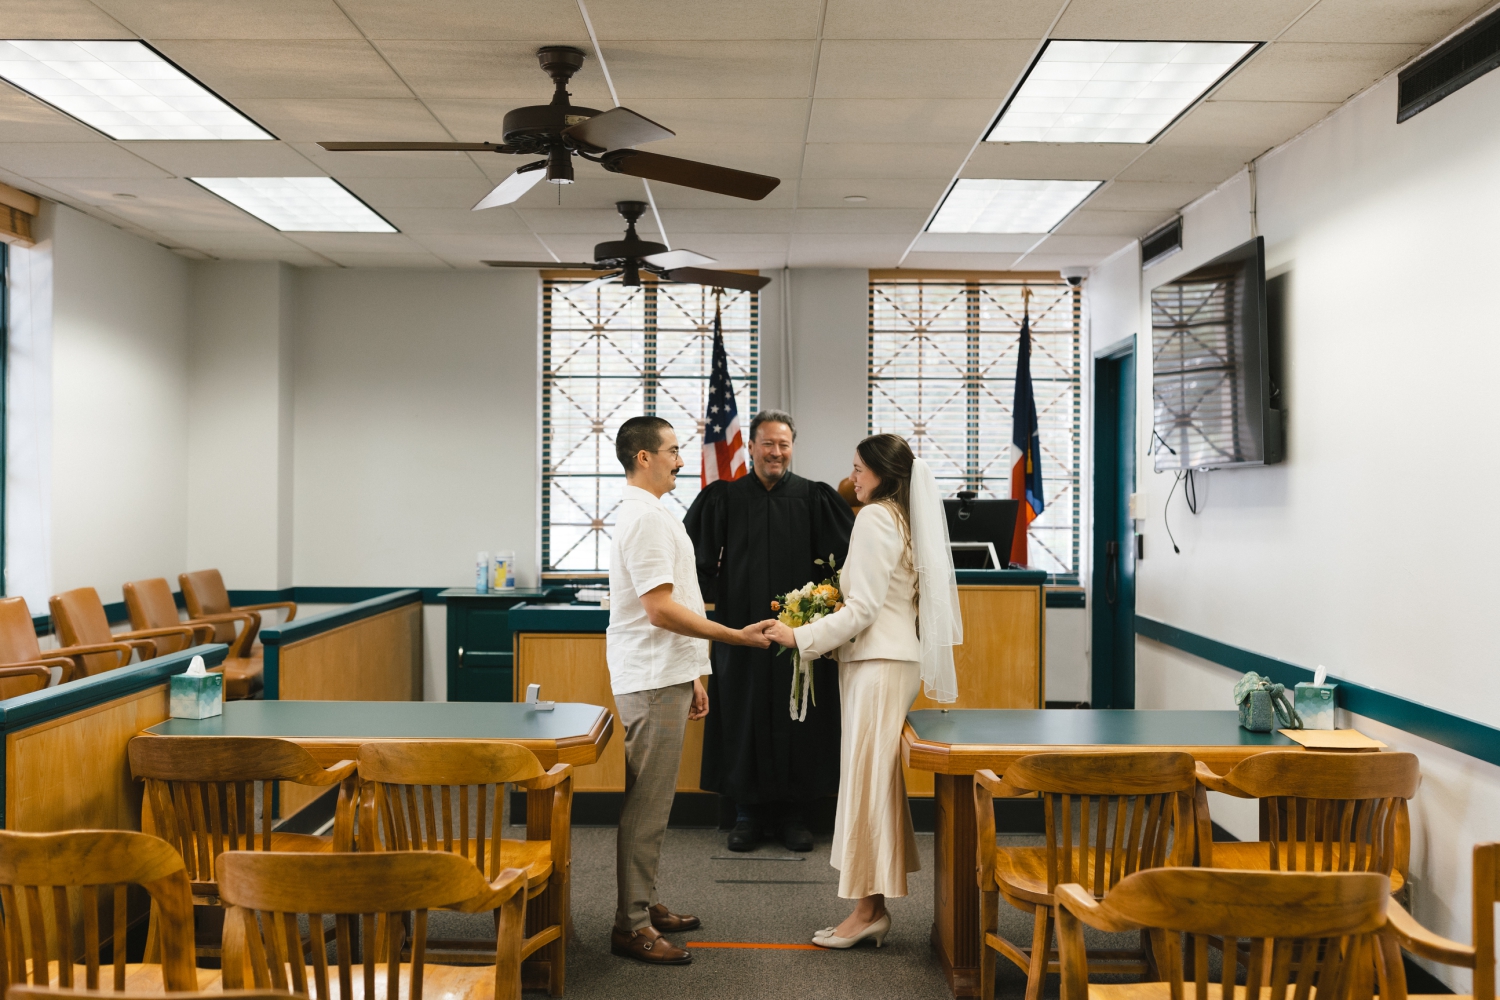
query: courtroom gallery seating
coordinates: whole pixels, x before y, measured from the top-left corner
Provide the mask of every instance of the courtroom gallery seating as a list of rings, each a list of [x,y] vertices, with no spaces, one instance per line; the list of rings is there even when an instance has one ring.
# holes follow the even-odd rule
[[[210,669],[224,674],[225,698],[229,700],[248,698],[262,687],[262,667],[260,658],[251,658],[250,649],[257,631],[259,616],[253,612],[243,611],[206,615],[183,622],[179,620],[177,607],[168,583],[163,577],[128,582],[123,585],[123,592],[132,627],[138,630],[164,628],[178,623],[194,627],[198,632],[194,642],[218,641],[220,627],[227,625],[232,635],[235,624],[240,624],[240,632],[230,640],[228,653],[222,664]],[[170,637],[156,639],[159,654],[176,650],[162,646],[173,641]]]
[[[60,639],[65,646],[122,642],[133,647],[143,662],[158,655],[156,639],[170,637],[178,641],[178,649],[184,649],[193,643],[196,632],[192,627],[179,624],[172,627],[112,633],[102,601],[94,588],[85,586],[55,595],[49,601],[50,614]],[[91,675],[112,668],[107,655],[84,655],[82,659],[87,673]]]
[[[384,997],[390,1000],[421,1000],[424,992],[453,1000],[518,1000],[527,875],[509,867],[486,879],[469,860],[447,852],[419,851],[325,854],[228,851],[219,867],[219,891],[229,909],[223,940],[223,985],[230,990],[249,986],[287,990],[319,1000]],[[445,966],[428,964],[425,950],[429,910],[438,907],[469,913],[496,911],[497,953],[493,965]],[[334,920],[334,968],[321,944],[327,916]],[[402,962],[406,914],[412,912],[410,961]],[[362,942],[362,962],[354,959],[354,940]],[[358,963],[362,990],[353,987]],[[307,919],[308,933],[300,930],[299,917]]]
[[[1062,1000],[1223,1000],[1272,998],[1313,996],[1320,1000],[1369,1000],[1377,991],[1382,1000],[1406,1000],[1405,974],[1395,936],[1387,919],[1390,885],[1387,875],[1371,872],[1249,872],[1196,868],[1162,868],[1130,874],[1099,900],[1092,889],[1074,882],[1056,887]],[[1083,925],[1111,933],[1142,931],[1154,944],[1162,981],[1124,984],[1089,983],[1092,969],[1083,939]],[[1209,982],[1209,946],[1214,938],[1251,956],[1244,985],[1236,987],[1237,963],[1224,963],[1221,983]]]
[[[113,669],[128,664],[134,651],[131,645],[113,640],[79,646],[42,651],[37,638],[35,626],[23,597],[0,598],[0,666],[33,665],[58,666],[64,669],[63,682],[90,675],[84,664],[85,656],[106,661],[103,669]]]
[[[148,992],[194,990],[219,977],[217,972],[195,970],[192,931],[192,901],[188,876],[180,854],[168,843],[147,834],[125,831],[86,830],[56,833],[0,832],[0,899],[3,903],[4,962],[0,966],[3,987],[28,982],[100,990],[102,979],[115,989]],[[160,960],[143,964],[126,964],[127,889],[132,885],[143,887],[152,902],[147,952]],[[78,887],[76,896],[60,890]],[[102,957],[108,947],[109,965]]]
[[[1392,927],[1402,947],[1416,955],[1434,962],[1473,970],[1472,1000],[1494,1000],[1496,975],[1495,908],[1500,898],[1500,843],[1475,845],[1472,857],[1472,944],[1466,945],[1436,935],[1418,923],[1398,904],[1391,902],[1389,913]]]
[[[245,642],[243,653],[248,656],[261,623],[259,612],[279,609],[287,612],[284,621],[292,621],[295,617],[297,606],[295,602],[277,602],[231,607],[229,596],[221,575],[217,568],[179,574],[179,584],[191,620],[206,620],[233,612],[252,613],[253,628]],[[216,624],[214,642],[233,643],[235,636],[232,622],[221,621]]]
[[[1026,1000],[1039,1000],[1047,972],[1058,970],[1051,953],[1055,908],[1054,889],[1062,883],[1082,882],[1098,896],[1138,869],[1191,864],[1193,843],[1192,805],[1195,782],[1193,757],[1183,752],[1151,752],[1046,753],[1026,756],[1007,768],[1003,780],[987,769],[975,773],[974,793],[977,827],[977,875],[981,897],[980,996],[993,996],[996,951],[1027,972]],[[997,847],[992,798],[1024,796],[1040,792],[1045,810],[1046,847]],[[1016,946],[998,933],[998,900],[1002,897],[1013,906],[1034,915],[1031,947]],[[1150,956],[1142,952],[1102,952],[1095,957],[1096,972],[1149,974]]]
[[[40,690],[51,685],[53,678],[53,665],[39,665],[0,667],[0,700],[6,699]],[[64,660],[63,663],[71,666],[71,661]]]
[[[530,750],[512,744],[456,741],[383,741],[363,744],[358,758],[361,787],[359,846],[361,851],[442,850],[464,856],[472,866],[493,880],[504,867],[524,869],[534,931],[520,951],[523,959],[544,949],[550,995],[562,996],[570,909],[572,767],[562,762],[545,771]],[[526,841],[501,839],[504,783],[514,783],[528,792]],[[457,959],[486,953],[488,942],[432,942],[433,949],[451,950]]]

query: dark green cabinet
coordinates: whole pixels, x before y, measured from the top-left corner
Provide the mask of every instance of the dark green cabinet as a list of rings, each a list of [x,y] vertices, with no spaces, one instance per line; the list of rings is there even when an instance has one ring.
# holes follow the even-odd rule
[[[480,595],[470,589],[456,588],[441,592],[447,607],[447,697],[449,701],[513,701],[513,654],[508,611],[518,603],[546,601],[546,593],[539,590],[517,590]]]

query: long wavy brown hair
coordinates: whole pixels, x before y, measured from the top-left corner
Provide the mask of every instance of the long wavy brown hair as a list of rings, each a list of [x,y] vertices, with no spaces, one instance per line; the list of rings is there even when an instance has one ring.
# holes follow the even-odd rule
[[[857,445],[857,452],[865,466],[880,479],[880,483],[869,497],[868,503],[883,502],[893,509],[904,534],[909,540],[910,510],[910,485],[914,455],[907,441],[899,435],[886,433],[867,437]]]

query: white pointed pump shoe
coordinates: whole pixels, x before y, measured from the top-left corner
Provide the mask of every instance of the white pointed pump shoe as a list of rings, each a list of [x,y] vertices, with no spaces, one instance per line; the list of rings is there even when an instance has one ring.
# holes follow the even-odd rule
[[[830,927],[819,930],[813,936],[812,943],[820,947],[832,949],[848,949],[867,939],[873,939],[877,948],[881,947],[891,927],[891,919],[888,911],[879,918],[868,925],[856,935],[846,938],[835,936],[833,932],[836,928]]]

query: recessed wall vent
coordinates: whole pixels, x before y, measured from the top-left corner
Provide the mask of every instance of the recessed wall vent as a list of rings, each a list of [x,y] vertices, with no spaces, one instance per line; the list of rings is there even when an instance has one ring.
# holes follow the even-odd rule
[[[1496,10],[1427,54],[1398,74],[1399,87],[1397,122],[1403,122],[1477,79],[1500,65],[1500,10]]]
[[[1141,239],[1142,269],[1147,268],[1182,249],[1182,220],[1180,216]]]

